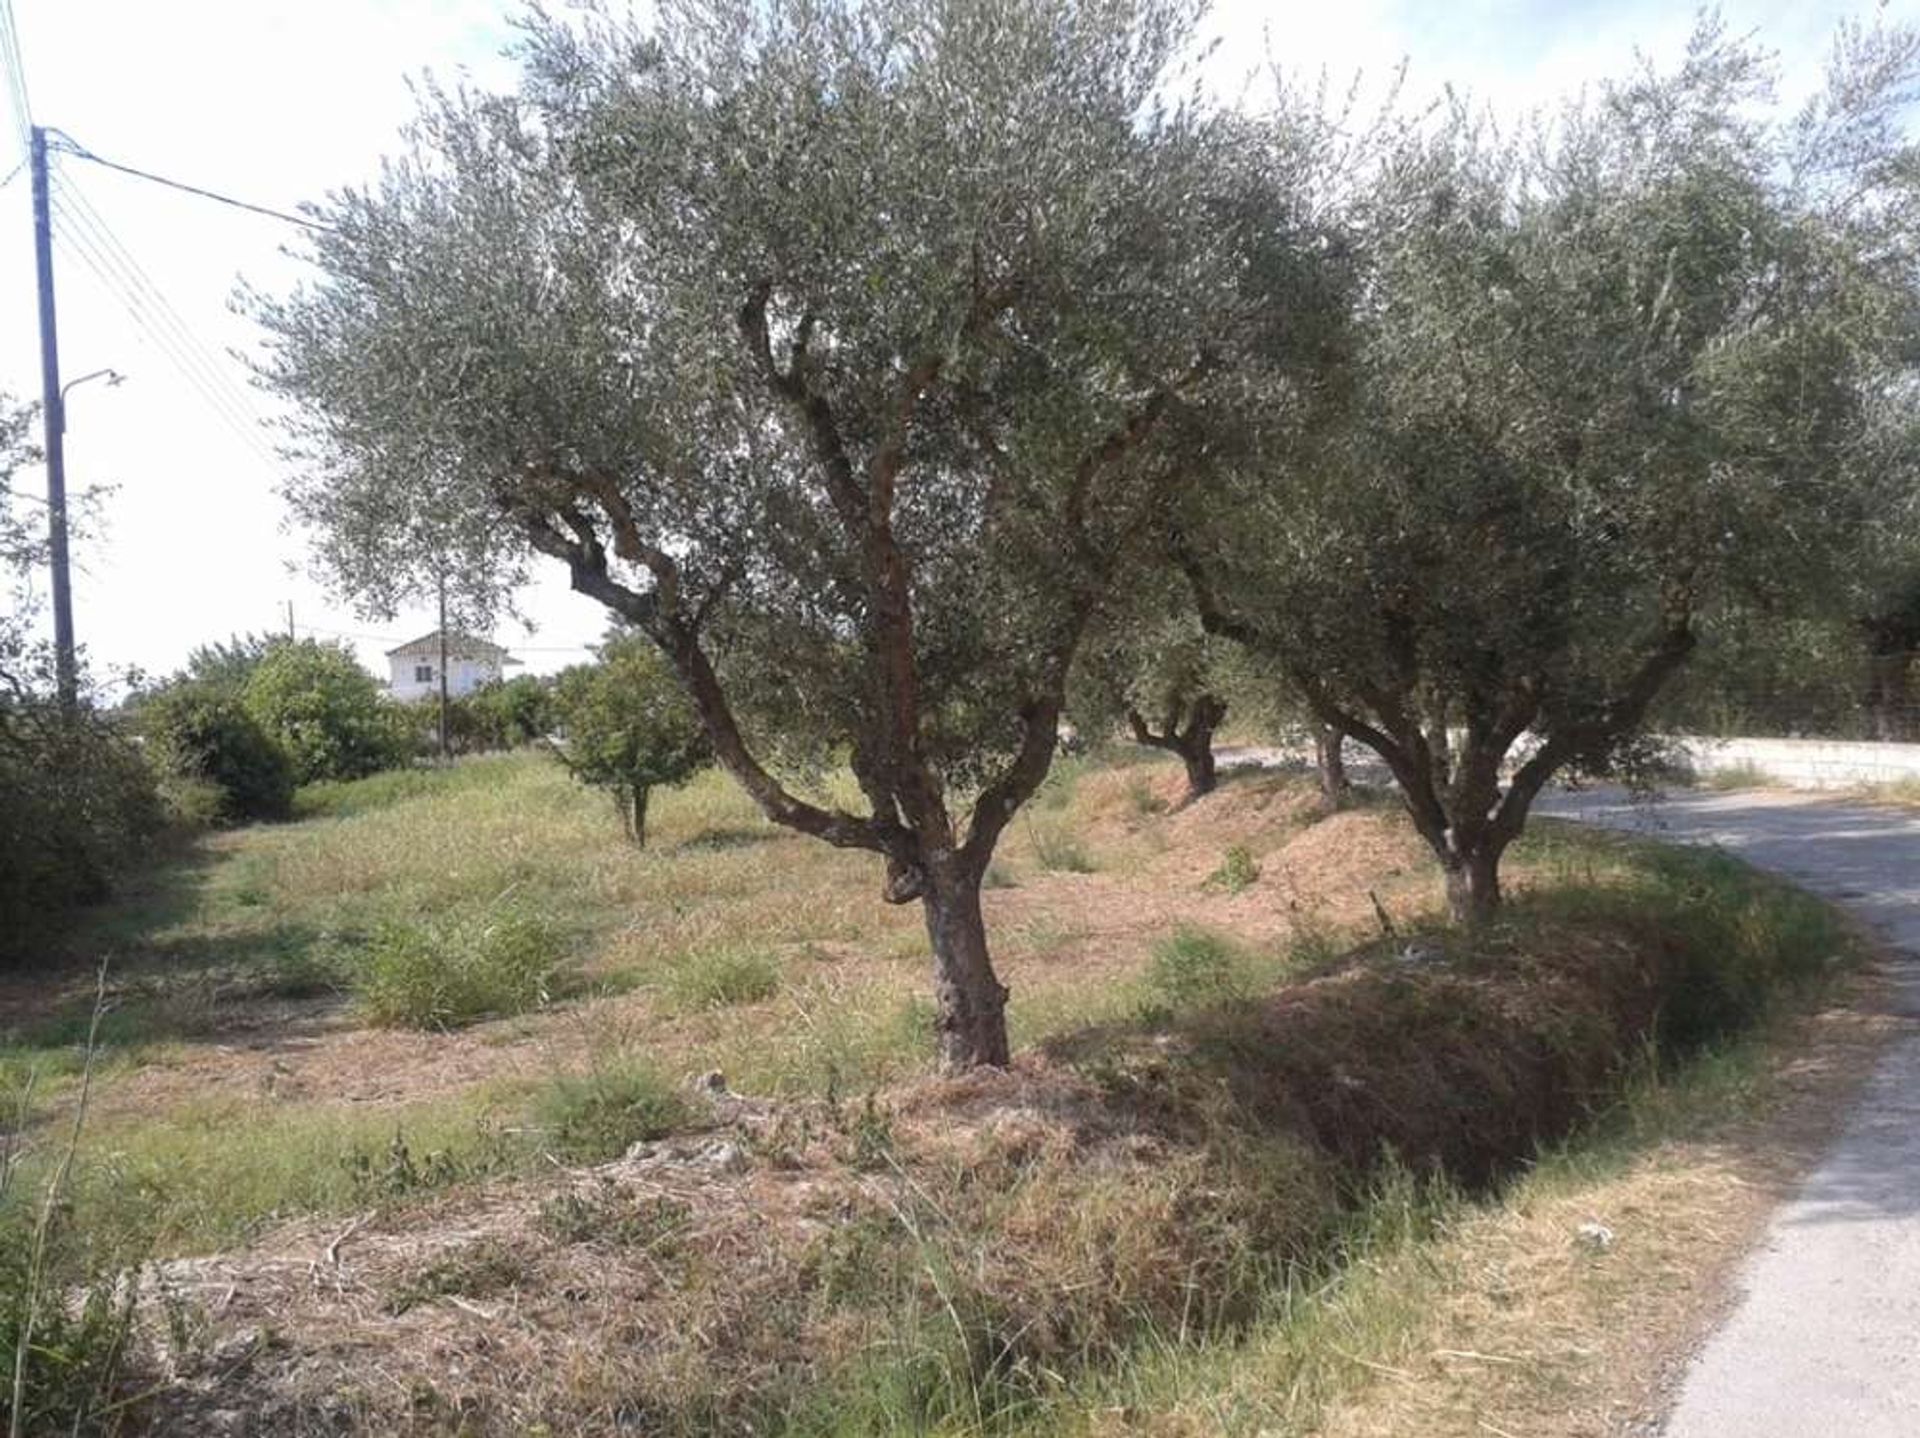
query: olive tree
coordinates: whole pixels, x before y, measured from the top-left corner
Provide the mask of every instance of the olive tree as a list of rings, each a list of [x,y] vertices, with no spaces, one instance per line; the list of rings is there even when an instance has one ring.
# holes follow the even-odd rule
[[[1068,715],[1077,732],[1102,738],[1123,729],[1134,743],[1172,753],[1182,761],[1187,785],[1179,806],[1184,808],[1213,791],[1218,782],[1213,740],[1229,709],[1219,672],[1223,643],[1206,635],[1191,607],[1165,595],[1166,585],[1135,585],[1123,606],[1100,613],[1078,655],[1068,694]]]
[[[1228,403],[1284,403],[1239,356],[1277,353],[1246,338],[1287,322],[1286,286],[1313,261],[1294,236],[1284,176],[1236,121],[1183,98],[1177,71],[1194,15],[1178,0],[674,0],[643,30],[590,8],[568,22],[529,20],[522,89],[510,96],[438,95],[378,183],[321,206],[315,283],[258,308],[272,342],[266,381],[301,407],[304,468],[290,495],[344,585],[373,604],[416,582],[429,533],[465,574],[504,584],[540,555],[660,649],[697,714],[717,759],[773,822],[885,859],[885,898],[922,904],[931,945],[940,1055],[950,1065],[1006,1062],[1005,991],[989,959],[980,883],[1001,831],[1047,774],[1068,670],[1094,606],[1130,572],[1136,543],[1181,473],[1164,435],[1172,415]],[[848,808],[811,796],[785,761],[802,742],[849,763],[863,802]]]
[[[1263,465],[1242,467],[1183,516],[1184,561],[1210,627],[1284,663],[1319,718],[1387,763],[1419,831],[1443,864],[1455,916],[1481,920],[1499,905],[1499,862],[1549,778],[1574,766],[1605,770],[1631,753],[1649,705],[1689,657],[1703,615],[1727,597],[1831,582],[1854,528],[1868,518],[1851,464],[1864,408],[1911,329],[1920,157],[1899,137],[1899,109],[1913,94],[1915,41],[1907,32],[1844,31],[1826,94],[1791,120],[1771,119],[1763,60],[1706,22],[1671,73],[1646,69],[1516,139],[1502,139],[1460,111],[1396,136],[1351,200],[1351,226],[1361,258],[1346,422],[1274,442]]]

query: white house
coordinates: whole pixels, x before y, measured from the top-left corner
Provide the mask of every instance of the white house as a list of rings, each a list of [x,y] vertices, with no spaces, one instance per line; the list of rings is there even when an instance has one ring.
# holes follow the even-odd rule
[[[389,691],[395,699],[412,702],[437,697],[440,691],[441,634],[436,630],[387,652],[390,668]],[[448,693],[453,696],[465,695],[486,684],[501,680],[506,668],[519,665],[504,648],[481,639],[449,632],[445,640]]]

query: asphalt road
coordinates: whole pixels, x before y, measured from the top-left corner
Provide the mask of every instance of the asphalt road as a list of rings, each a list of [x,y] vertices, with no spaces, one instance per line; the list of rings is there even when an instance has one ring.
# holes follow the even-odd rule
[[[1794,1198],[1775,1214],[1761,1249],[1747,1261],[1735,1310],[1691,1363],[1664,1434],[1676,1438],[1920,1438],[1920,1037],[1901,1039],[1886,1053],[1835,1145]],[[1774,793],[1681,794],[1644,808],[1606,792],[1555,796],[1540,811],[1684,841],[1713,843],[1843,904],[1880,932],[1895,952],[1896,1003],[1920,1018],[1920,818],[1897,810]]]

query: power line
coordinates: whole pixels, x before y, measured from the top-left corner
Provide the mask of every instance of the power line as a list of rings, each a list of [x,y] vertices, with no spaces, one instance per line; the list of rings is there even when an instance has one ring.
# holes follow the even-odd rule
[[[63,132],[54,132],[59,134],[60,140],[56,147],[59,151],[104,167],[241,210],[273,218],[312,230],[330,232],[332,227],[305,217],[240,199],[105,158],[81,145]]]
[[[260,437],[261,417],[206,344],[201,341],[83,195],[68,182],[56,194],[55,207],[62,235],[129,315],[236,435],[270,465],[278,461]]]
[[[81,190],[62,172],[57,201],[70,202],[75,222],[87,227],[133,288],[147,296],[178,340],[196,355],[206,374],[223,390],[233,407],[240,415],[260,419],[249,396],[226,373],[213,351],[193,333],[183,318]]]
[[[394,635],[369,633],[360,631],[345,631],[304,623],[298,623],[292,626],[298,632],[332,638],[355,639],[398,645],[411,642]],[[555,645],[549,646],[504,644],[500,647],[512,653],[540,654],[547,653],[592,653],[594,647],[590,645]]]
[[[29,146],[32,126],[30,102],[21,50],[11,0],[0,0],[0,68],[7,83],[16,127],[23,150]]]
[[[69,208],[56,204],[55,211],[59,234],[112,297],[117,298],[126,313],[204,401],[215,416],[262,457],[271,460],[271,453],[261,444],[250,421],[235,409],[201,359],[183,348],[161,319],[153,313],[148,303],[127,280],[96,236],[90,233]]]

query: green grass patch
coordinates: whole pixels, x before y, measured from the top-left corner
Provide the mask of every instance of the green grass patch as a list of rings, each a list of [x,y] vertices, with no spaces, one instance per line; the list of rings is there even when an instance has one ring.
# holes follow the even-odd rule
[[[348,818],[395,806],[421,798],[451,795],[480,788],[498,778],[499,760],[481,759],[443,767],[413,767],[386,771],[352,781],[323,781],[303,786],[294,797],[295,818]]]
[[[384,920],[353,956],[352,984],[361,1008],[371,1022],[382,1026],[445,1029],[540,1008],[556,997],[567,977],[569,943],[565,928],[546,916],[513,908],[498,908],[476,914],[451,915],[432,921]]]
[[[1221,863],[1203,882],[1204,889],[1237,896],[1258,882],[1262,868],[1245,845],[1233,845],[1227,849]]]
[[[653,1065],[629,1054],[599,1058],[586,1074],[554,1076],[536,1091],[531,1112],[545,1145],[558,1155],[584,1163],[617,1158],[636,1142],[661,1138],[687,1123],[694,1110],[688,1099],[663,1078]]]
[[[1214,931],[1183,924],[1172,935],[1154,944],[1143,983],[1154,1004],[1175,1011],[1227,1002],[1248,995],[1255,983],[1254,967],[1242,946]]]
[[[669,1004],[681,1012],[718,1009],[763,1002],[780,991],[783,970],[779,959],[767,950],[749,946],[727,946],[693,951],[675,957],[664,966],[659,985]]]

